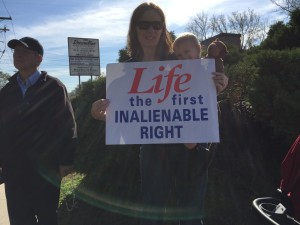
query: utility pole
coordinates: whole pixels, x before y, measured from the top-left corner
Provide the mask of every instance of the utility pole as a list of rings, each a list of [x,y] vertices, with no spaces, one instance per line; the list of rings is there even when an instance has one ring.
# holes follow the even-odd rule
[[[6,28],[8,27],[6,27],[5,24],[3,28],[0,28],[0,33],[2,32],[6,32],[10,30]],[[12,18],[10,17],[1,17],[0,15],[0,21],[5,20],[12,20]],[[1,59],[5,52],[5,48],[4,50],[0,49],[0,59]]]
[[[12,20],[12,18],[10,17],[0,17],[0,21],[3,20]],[[6,28],[6,26],[3,27],[5,28],[0,28],[0,32],[4,31],[5,32],[10,30]]]
[[[0,20],[12,20],[12,18],[10,17],[0,17]]]
[[[6,28],[6,26],[3,27],[5,28],[0,28],[0,32],[4,31],[5,32],[9,31],[10,30]]]

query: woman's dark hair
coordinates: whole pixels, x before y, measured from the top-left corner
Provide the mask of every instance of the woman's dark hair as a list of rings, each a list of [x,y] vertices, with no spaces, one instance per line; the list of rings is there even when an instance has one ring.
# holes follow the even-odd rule
[[[157,12],[160,16],[163,23],[163,26],[161,35],[160,40],[158,44],[158,48],[156,50],[156,54],[160,60],[164,60],[169,58],[171,51],[172,40],[171,36],[167,30],[166,28],[166,24],[164,12],[162,10],[159,6],[153,3],[149,2],[147,2],[140,4],[133,12],[130,22],[127,39],[127,47],[129,56],[135,59],[136,60],[141,60],[143,56],[143,50],[138,40],[137,35],[137,30],[136,25],[139,20],[144,14],[145,12],[149,10],[153,10]]]

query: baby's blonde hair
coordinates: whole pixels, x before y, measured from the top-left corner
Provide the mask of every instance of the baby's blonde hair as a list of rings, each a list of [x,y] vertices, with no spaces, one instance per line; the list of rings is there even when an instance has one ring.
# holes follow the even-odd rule
[[[174,52],[174,48],[175,48],[183,42],[188,41],[190,41],[194,43],[195,45],[200,47],[200,49],[199,56],[201,53],[201,45],[198,39],[195,34],[194,34],[190,32],[184,32],[180,34],[174,41],[172,45],[172,48]]]

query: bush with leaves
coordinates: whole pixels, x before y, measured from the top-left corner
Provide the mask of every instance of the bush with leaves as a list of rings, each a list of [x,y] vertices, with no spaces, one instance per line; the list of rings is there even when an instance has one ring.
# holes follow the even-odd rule
[[[260,48],[263,49],[271,49],[276,50],[274,49],[280,50],[300,47],[300,9],[296,9],[296,10],[290,13],[290,20],[286,25],[283,21],[279,21],[271,26],[268,33],[268,37],[261,43]]]
[[[10,77],[10,75],[6,73],[4,73],[0,71],[0,90],[3,88],[8,81],[8,80]]]
[[[274,130],[274,135],[280,138],[287,143],[291,143],[300,132],[299,123],[300,125],[300,82],[299,78],[300,70],[300,48],[289,50],[257,50],[247,53],[239,63],[228,66],[227,71],[230,76],[230,84],[227,91],[228,99],[237,107],[241,109],[246,109],[253,117],[257,121]]]
[[[89,81],[82,84],[80,89],[76,90],[76,97],[72,99],[72,102],[75,113],[77,125],[78,137],[79,141],[76,164],[77,168],[81,172],[87,173],[94,168],[96,163],[94,159],[97,158],[97,153],[100,151],[95,151],[96,149],[100,149],[104,148],[103,138],[105,134],[105,129],[104,124],[92,118],[90,112],[92,104],[97,99],[105,97],[105,78],[101,77],[94,81]],[[96,138],[96,133],[99,138]]]
[[[62,215],[66,224],[82,224],[91,219],[90,224],[117,224],[112,220],[123,220],[124,224],[134,224],[134,218],[119,218],[124,214],[134,213],[127,204],[136,204],[139,200],[139,171],[138,167],[139,159],[139,150],[138,145],[128,145],[124,146],[112,145],[105,145],[105,122],[93,119],[90,113],[92,103],[97,100],[106,97],[106,88],[105,77],[100,77],[94,81],[89,81],[82,84],[80,89],[76,89],[72,102],[75,113],[78,131],[78,146],[75,163],[75,167],[77,172],[85,174],[85,177],[77,188],[76,193],[78,197],[81,201],[78,207],[85,212],[84,218],[77,215],[67,214]],[[107,217],[108,210],[112,212],[121,212],[112,216]],[[105,222],[100,218],[107,218]],[[86,211],[89,207],[91,209]]]
[[[255,65],[258,69],[258,75],[255,79],[252,87],[249,91],[249,99],[254,110],[257,120],[269,123],[274,130],[276,135],[278,135],[288,142],[291,143],[296,138],[300,131],[299,123],[300,125],[300,82],[299,78],[300,70],[300,48],[297,49],[280,51],[264,51],[252,56],[255,60]]]

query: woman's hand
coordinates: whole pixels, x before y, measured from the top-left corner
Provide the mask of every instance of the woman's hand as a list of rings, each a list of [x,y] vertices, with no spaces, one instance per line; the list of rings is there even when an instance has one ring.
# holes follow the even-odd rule
[[[96,101],[92,104],[91,113],[91,114],[94,119],[105,121],[106,119],[106,108],[107,108],[109,104],[109,100],[107,99],[101,99]]]
[[[223,73],[217,72],[213,72],[213,77],[212,77],[214,82],[216,86],[217,92],[217,94],[219,94],[224,90],[225,90],[228,84],[228,82],[229,78]]]

